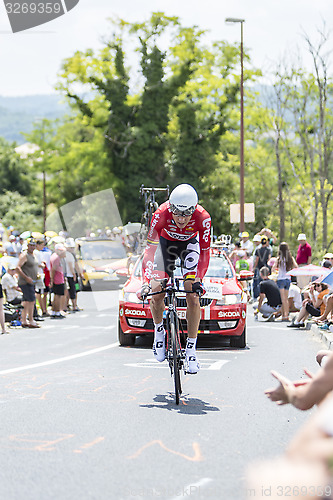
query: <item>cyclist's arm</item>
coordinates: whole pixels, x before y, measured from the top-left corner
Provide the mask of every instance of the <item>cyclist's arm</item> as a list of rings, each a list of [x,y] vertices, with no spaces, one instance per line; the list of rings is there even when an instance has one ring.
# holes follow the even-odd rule
[[[203,218],[200,224],[199,234],[200,254],[197,271],[197,277],[201,279],[205,276],[209,265],[210,257],[211,230],[211,219],[207,211],[203,214]]]
[[[142,266],[142,275],[144,283],[149,283],[151,276],[153,267],[154,257],[158,245],[161,232],[163,227],[161,210],[160,212],[159,208],[153,215],[151,224],[148,232],[147,239],[147,245],[145,250],[144,255]]]

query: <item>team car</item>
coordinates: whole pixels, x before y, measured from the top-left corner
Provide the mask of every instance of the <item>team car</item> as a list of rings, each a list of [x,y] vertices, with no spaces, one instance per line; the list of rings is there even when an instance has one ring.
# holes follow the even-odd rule
[[[125,248],[121,241],[117,240],[114,241],[109,239],[81,237],[76,239],[78,258],[79,263],[83,271],[82,290],[90,290],[92,285],[95,289],[102,288],[110,288],[123,284],[127,280],[122,278],[118,270],[122,268],[126,267],[128,259]]]
[[[199,336],[217,334],[229,339],[232,347],[246,348],[246,324],[247,298],[246,294],[237,278],[234,268],[224,251],[212,251],[209,266],[203,282],[206,292],[200,299],[201,309],[201,316],[199,328]],[[153,334],[154,330],[153,321],[149,305],[139,300],[136,293],[142,287],[142,257],[137,262],[130,277],[120,292],[119,311],[118,337],[120,345],[134,345],[136,336],[141,335]],[[186,296],[180,292],[177,298],[177,311],[182,323],[185,333],[186,331]],[[177,267],[175,273],[177,276]]]

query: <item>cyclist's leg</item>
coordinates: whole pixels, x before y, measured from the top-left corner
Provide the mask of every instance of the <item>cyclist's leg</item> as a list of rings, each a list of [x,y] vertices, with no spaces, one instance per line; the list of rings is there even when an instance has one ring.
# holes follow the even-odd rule
[[[197,294],[187,294],[186,298],[187,302],[187,312],[186,312],[188,336],[186,348],[186,356],[190,373],[197,373],[200,367],[196,355],[196,344],[200,320],[201,311],[199,298]],[[181,257],[183,273],[185,279],[184,284],[185,291],[192,291],[193,282],[200,281],[196,276],[196,272],[200,254],[200,247],[197,239],[193,238],[188,243],[186,248],[183,252]]]
[[[156,359],[160,362],[164,361],[165,357],[165,331],[163,323],[163,315],[165,307],[164,302],[164,294],[159,294],[152,297],[150,303],[150,307],[152,314],[154,325],[154,335],[153,352]],[[155,278],[162,279],[170,275],[166,271],[171,264],[168,254],[168,245],[167,241],[162,237],[155,255],[154,264],[154,269],[153,273]],[[152,292],[160,291],[161,289],[160,282],[156,280],[152,279],[151,284]]]

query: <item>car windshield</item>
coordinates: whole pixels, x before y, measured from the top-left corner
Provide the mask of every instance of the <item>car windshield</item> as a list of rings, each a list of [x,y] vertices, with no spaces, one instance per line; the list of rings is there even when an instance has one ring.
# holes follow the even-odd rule
[[[207,272],[205,276],[212,278],[231,278],[235,275],[225,255],[221,254],[220,256],[211,256],[209,266]],[[141,277],[142,267],[142,257],[135,268],[134,275],[137,277]],[[176,265],[175,276],[180,277],[182,276],[180,267],[179,266],[179,261],[177,258]]]
[[[126,252],[124,247],[121,243],[113,241],[81,241],[79,244],[80,253],[83,260],[90,260],[113,259],[121,259],[126,257]]]

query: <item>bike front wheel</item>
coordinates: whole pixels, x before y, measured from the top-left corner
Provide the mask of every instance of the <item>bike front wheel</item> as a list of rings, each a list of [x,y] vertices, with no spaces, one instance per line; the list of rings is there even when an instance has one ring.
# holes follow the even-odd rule
[[[176,404],[179,405],[180,396],[182,392],[181,385],[180,372],[180,368],[181,358],[180,360],[181,353],[179,343],[177,337],[177,332],[176,328],[175,321],[171,321],[170,328],[170,334],[172,349],[172,369],[174,381],[175,395]]]

